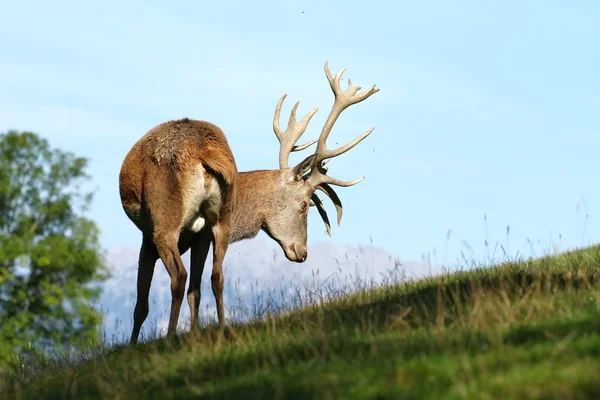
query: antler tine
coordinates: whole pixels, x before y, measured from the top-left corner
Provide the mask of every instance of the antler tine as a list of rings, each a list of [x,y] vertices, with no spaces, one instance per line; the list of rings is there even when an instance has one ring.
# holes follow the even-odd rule
[[[332,187],[325,183],[318,186],[317,189],[321,191],[327,195],[331,199],[334,204],[336,208],[337,216],[337,223],[340,227],[343,211],[343,206],[341,200],[337,194]]]
[[[354,147],[368,136],[373,132],[375,128],[373,127],[366,132],[360,136],[356,138],[347,144],[339,147],[338,149],[331,150],[324,148],[322,152],[322,159],[330,159],[337,156],[341,155],[349,150]]]
[[[299,151],[305,149],[318,141],[319,140],[313,140],[301,145],[295,145],[296,142],[305,131],[312,117],[318,110],[318,108],[314,108],[307,113],[300,122],[296,122],[296,111],[300,102],[296,102],[291,111],[287,128],[284,133],[281,129],[279,123],[282,104],[287,96],[287,94],[284,94],[277,104],[273,121],[273,130],[280,143],[279,164],[281,169],[288,168],[288,160],[290,152],[295,151]]]
[[[331,237],[331,227],[329,219],[325,209],[322,202],[316,194],[311,195],[311,199],[313,203],[316,207],[325,224],[328,235]]]
[[[283,137],[283,133],[280,128],[279,123],[281,108],[282,105],[284,100],[287,96],[287,94],[283,94],[277,104],[273,120],[273,129],[278,139],[281,141]]]
[[[330,113],[324,125],[318,140],[313,167],[308,178],[315,187],[323,183],[327,183],[345,187],[354,185],[361,181],[363,178],[348,182],[337,180],[326,175],[326,169],[323,168],[323,161],[341,155],[354,147],[372,133],[375,128],[372,128],[360,136],[348,143],[336,149],[331,150],[327,148],[326,142],[332,128],[342,111],[351,105],[362,101],[380,90],[375,84],[361,94],[357,92],[362,88],[359,86],[353,86],[351,80],[348,78],[348,87],[344,92],[340,86],[340,81],[347,67],[344,67],[333,77],[330,71],[328,62],[325,62],[325,73],[335,97],[335,100]]]

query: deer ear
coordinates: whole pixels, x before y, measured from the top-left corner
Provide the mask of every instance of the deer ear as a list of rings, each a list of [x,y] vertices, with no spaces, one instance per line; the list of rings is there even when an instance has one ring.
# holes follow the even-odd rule
[[[310,170],[313,164],[316,157],[316,154],[312,154],[314,155],[309,156],[302,161],[294,167],[293,166],[292,172],[294,180],[298,181],[302,179],[303,175]]]

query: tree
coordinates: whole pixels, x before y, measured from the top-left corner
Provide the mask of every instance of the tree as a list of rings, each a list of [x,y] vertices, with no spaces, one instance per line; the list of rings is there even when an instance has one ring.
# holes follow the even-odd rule
[[[89,177],[85,171],[89,160],[50,147],[48,141],[31,132],[10,131],[0,134],[0,364],[7,361],[15,351],[32,346],[56,346],[96,341],[99,337],[99,327],[103,316],[93,308],[92,302],[98,299],[100,291],[98,283],[107,278],[107,270],[99,240],[99,231],[95,223],[83,216],[93,197],[93,192],[83,192],[82,185]]]

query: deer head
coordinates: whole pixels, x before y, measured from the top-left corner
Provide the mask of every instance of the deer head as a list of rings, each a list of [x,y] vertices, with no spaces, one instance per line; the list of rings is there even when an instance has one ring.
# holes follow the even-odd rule
[[[287,130],[282,131],[279,124],[281,108],[287,95],[283,94],[276,107],[273,122],[273,129],[280,143],[279,160],[280,173],[276,198],[271,200],[271,212],[266,215],[262,228],[272,238],[279,243],[288,259],[297,262],[304,262],[307,257],[307,218],[310,207],[316,207],[325,224],[328,235],[331,236],[331,225],[321,199],[317,196],[316,191],[320,191],[331,199],[336,208],[338,225],[341,224],[343,209],[341,200],[331,185],[343,187],[352,186],[362,181],[364,177],[351,181],[342,181],[327,175],[328,169],[324,166],[330,159],[348,151],[368,136],[375,129],[373,128],[345,145],[333,150],[327,147],[326,142],[332,128],[342,111],[351,105],[362,101],[380,90],[374,86],[359,94],[360,87],[353,85],[348,78],[348,87],[345,91],[340,88],[340,81],[345,67],[333,77],[326,61],[325,73],[335,97],[335,101],[318,139],[296,146],[296,143],[307,127],[318,108],[311,109],[299,123],[296,119],[296,112],[299,102],[294,105],[290,114]],[[316,152],[291,168],[287,165],[290,152],[300,151],[309,147],[317,142]]]

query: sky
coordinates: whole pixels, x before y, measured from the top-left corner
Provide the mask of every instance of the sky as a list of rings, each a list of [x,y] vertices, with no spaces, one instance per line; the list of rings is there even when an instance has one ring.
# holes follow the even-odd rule
[[[0,32],[0,130],[31,130],[49,139],[52,145],[90,158],[91,187],[97,191],[89,216],[98,222],[103,246],[109,250],[124,247],[138,248],[142,236],[121,210],[117,180],[122,160],[133,144],[152,127],[168,120],[185,117],[210,121],[224,129],[240,171],[278,167],[278,142],[272,130],[273,111],[282,94],[288,94],[281,116],[284,127],[293,103],[300,100],[299,117],[314,107],[320,107],[303,138],[317,138],[334,98],[323,71],[324,61],[328,61],[333,74],[347,66],[344,76],[365,89],[375,83],[381,91],[344,111],[330,135],[330,147],[347,142],[374,126],[375,131],[355,148],[330,162],[330,175],[346,180],[367,177],[356,186],[338,189],[345,211],[341,227],[334,225],[331,239],[314,209],[309,218],[309,244],[326,242],[351,245],[371,242],[406,260],[418,260],[425,256],[443,264],[462,256],[483,260],[500,243],[510,255],[539,253],[557,243],[563,249],[600,242],[600,160],[600,52],[596,51],[600,33],[600,3],[591,1],[534,1],[522,2],[436,1],[252,2],[130,1],[74,2],[11,1],[3,5]],[[309,154],[309,149],[290,158],[296,163]],[[325,202],[331,219],[336,218],[332,203]]]

